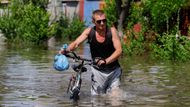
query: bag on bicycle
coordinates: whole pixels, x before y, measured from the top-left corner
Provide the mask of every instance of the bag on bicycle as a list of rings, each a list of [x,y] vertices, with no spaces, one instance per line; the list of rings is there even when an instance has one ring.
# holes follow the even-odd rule
[[[54,62],[53,66],[56,70],[61,71],[67,70],[69,67],[69,62],[66,56],[62,54],[57,54],[54,58]]]

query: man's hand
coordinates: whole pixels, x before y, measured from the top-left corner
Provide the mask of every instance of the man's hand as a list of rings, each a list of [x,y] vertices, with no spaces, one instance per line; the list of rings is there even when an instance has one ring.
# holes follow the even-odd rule
[[[59,52],[57,53],[61,54],[65,54],[67,53],[63,50],[59,50]]]
[[[102,60],[102,59],[98,61],[97,65],[100,66],[106,65],[106,64],[105,60]]]
[[[68,49],[68,45],[67,44],[63,44],[63,46],[59,51],[58,53],[61,54],[66,54],[68,51],[69,53]]]
[[[102,58],[97,57],[96,59],[95,57],[95,64],[99,66],[107,65],[106,64],[106,60]]]

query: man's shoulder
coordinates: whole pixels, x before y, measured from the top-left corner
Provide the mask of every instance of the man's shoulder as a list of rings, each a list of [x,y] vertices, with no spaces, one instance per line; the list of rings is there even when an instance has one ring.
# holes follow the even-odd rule
[[[113,31],[117,31],[117,29],[116,28],[112,26],[111,28],[110,26],[110,30]]]
[[[89,35],[90,32],[92,28],[90,27],[89,27],[84,30],[85,34]]]

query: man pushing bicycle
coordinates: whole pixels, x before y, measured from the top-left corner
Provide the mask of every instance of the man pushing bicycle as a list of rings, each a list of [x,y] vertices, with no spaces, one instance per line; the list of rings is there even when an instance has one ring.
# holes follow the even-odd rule
[[[115,27],[108,28],[108,26],[106,26],[106,17],[105,13],[101,10],[94,10],[92,14],[92,22],[93,22],[95,26],[93,27],[86,28],[83,32],[75,41],[71,42],[66,50],[67,51],[72,51],[76,49],[80,44],[86,40],[88,40],[88,42],[90,46],[90,50],[92,59],[99,58],[101,58],[100,59],[96,61],[98,67],[91,67],[92,73],[91,79],[92,78],[91,94],[94,95],[106,94],[111,92],[115,90],[113,89],[118,89],[120,85],[120,79],[122,71],[120,65],[118,61],[118,59],[121,55],[122,51],[121,43],[118,34],[117,36],[117,31]],[[62,50],[58,53],[60,53],[64,54],[64,50]]]

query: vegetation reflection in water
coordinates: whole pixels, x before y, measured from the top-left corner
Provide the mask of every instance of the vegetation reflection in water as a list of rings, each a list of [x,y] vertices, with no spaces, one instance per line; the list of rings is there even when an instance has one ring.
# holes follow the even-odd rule
[[[139,100],[142,100],[144,104],[150,103],[154,105],[160,105],[159,107],[165,106],[168,107],[185,107],[190,106],[190,84],[189,77],[190,75],[189,68],[189,63],[172,63],[164,62],[152,61],[145,58],[141,56],[141,57],[126,58],[122,58],[121,62],[124,69],[124,73],[123,78],[124,82],[123,83],[124,87],[126,87],[126,91],[129,92],[133,93],[133,95],[137,95]],[[135,103],[138,103],[141,102],[136,100]]]
[[[81,92],[81,98],[77,105],[81,107],[90,106],[97,106],[102,107],[107,106],[148,107],[183,107],[190,106],[190,82],[189,78],[190,76],[188,63],[172,63],[153,61],[141,56],[142,57],[135,57],[131,58],[123,56],[120,61],[123,69],[123,73],[121,81],[122,89],[120,92],[120,97],[107,96],[103,96],[91,97],[90,92],[90,72],[85,73],[83,76],[83,82]],[[18,49],[16,48],[10,48],[0,51],[0,81],[1,79],[0,88],[0,105],[5,106],[11,106],[22,107],[27,106],[29,107],[38,106],[42,107],[73,106],[73,104],[69,99],[69,97],[66,92],[68,82],[69,78],[73,71],[69,70],[64,72],[60,72],[56,71],[52,68],[53,58],[56,53],[55,49],[50,50],[46,48],[42,47],[31,47],[29,48]]]

